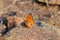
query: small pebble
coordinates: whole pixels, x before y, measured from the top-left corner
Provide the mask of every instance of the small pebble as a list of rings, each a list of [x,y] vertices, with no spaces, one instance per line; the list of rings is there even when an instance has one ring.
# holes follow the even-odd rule
[[[16,12],[11,12],[7,15],[12,16],[16,15]]]
[[[35,23],[39,26],[43,26],[43,23],[41,21],[39,22]]]

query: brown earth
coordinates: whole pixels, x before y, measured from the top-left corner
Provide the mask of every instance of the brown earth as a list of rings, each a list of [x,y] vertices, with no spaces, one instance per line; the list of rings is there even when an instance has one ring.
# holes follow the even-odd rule
[[[60,30],[60,10],[59,9],[60,7],[55,5],[55,6],[51,6],[49,7],[50,12],[48,11],[48,9],[46,5],[39,3],[32,0],[0,0],[0,1],[2,1],[2,3],[0,2],[1,4],[0,4],[0,18],[8,18],[8,21],[12,21],[9,19],[9,16],[11,14],[13,15],[11,12],[15,12],[17,14],[15,16],[16,19],[13,20],[12,22],[15,20],[18,26],[15,27],[7,31],[5,34],[3,33],[3,36],[0,36],[0,38],[2,38],[2,39],[0,39],[1,40],[3,39],[3,40],[60,40],[60,33],[59,30]],[[29,13],[32,13],[33,16],[33,19],[34,19],[35,23],[33,27],[29,29],[29,28],[26,28],[27,27],[21,24],[19,25],[19,21],[20,20],[19,17],[21,18],[21,23],[22,23],[22,18],[24,20],[24,18],[26,18],[26,17]],[[1,24],[1,27],[0,27],[0,32],[3,32],[3,30],[7,27],[3,24],[5,27],[2,26]],[[11,16],[11,18],[13,17]],[[2,24],[2,23],[1,23]],[[2,27],[3,27],[3,28]],[[2,28],[2,29],[1,29]]]

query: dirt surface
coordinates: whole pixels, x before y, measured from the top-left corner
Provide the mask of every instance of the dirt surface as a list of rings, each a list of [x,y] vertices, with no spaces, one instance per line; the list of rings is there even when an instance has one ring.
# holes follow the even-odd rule
[[[0,5],[0,19],[2,18],[8,18],[8,21],[12,22],[11,20],[16,21],[17,25],[17,26],[10,29],[10,28],[8,28],[9,30],[7,32],[3,33],[5,30],[8,30],[6,29],[7,26],[3,24],[2,21],[0,26],[0,33],[2,33],[2,36],[0,36],[0,38],[2,38],[2,39],[0,39],[1,40],[3,39],[3,40],[60,40],[60,32],[59,31],[60,31],[60,7],[56,5],[55,6],[49,6],[50,13],[48,10],[47,6],[44,4],[37,2],[35,0],[7,0],[5,1],[5,0],[0,0],[1,2],[0,3],[2,4]],[[34,26],[32,28],[28,28],[26,26],[22,25],[22,20],[23,20],[24,23],[24,18],[26,18],[29,13],[32,13],[33,16],[33,19],[34,19],[35,23]],[[16,18],[15,20],[13,20],[14,15]],[[4,22],[6,21],[6,19],[4,19]],[[9,18],[11,18],[10,20]],[[19,22],[21,23],[19,24]],[[11,17],[8,17],[11,16]],[[15,14],[15,13],[17,13]],[[20,20],[20,19],[22,19]],[[1,20],[0,21],[1,21]],[[13,22],[14,23],[14,22]]]

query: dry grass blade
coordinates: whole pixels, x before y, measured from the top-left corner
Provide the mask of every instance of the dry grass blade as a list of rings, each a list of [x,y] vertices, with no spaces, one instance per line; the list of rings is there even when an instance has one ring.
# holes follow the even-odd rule
[[[49,6],[48,0],[45,0],[48,10],[50,13]]]

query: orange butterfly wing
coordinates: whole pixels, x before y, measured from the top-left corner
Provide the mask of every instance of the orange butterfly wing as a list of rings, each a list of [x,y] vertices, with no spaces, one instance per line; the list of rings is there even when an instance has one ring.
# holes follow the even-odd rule
[[[31,25],[34,25],[34,19],[33,21],[32,13],[28,14],[28,15],[25,20],[25,23],[27,27],[31,27]]]

